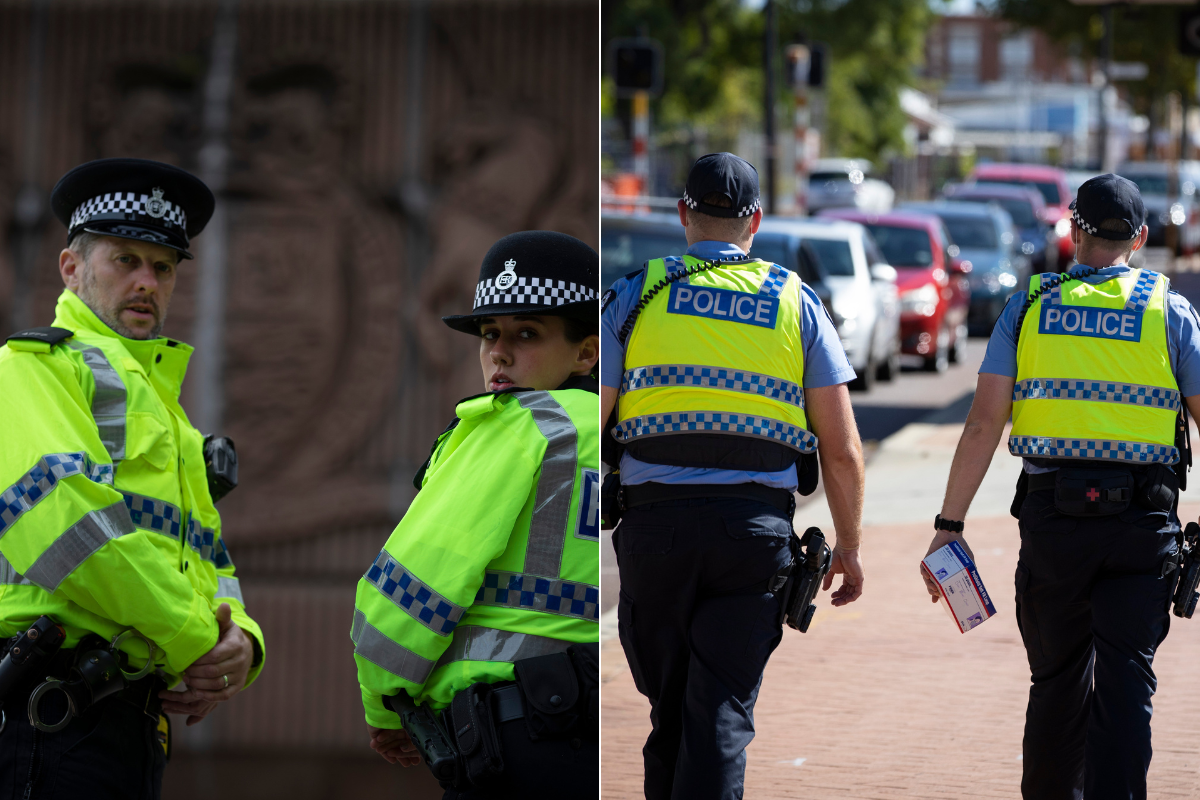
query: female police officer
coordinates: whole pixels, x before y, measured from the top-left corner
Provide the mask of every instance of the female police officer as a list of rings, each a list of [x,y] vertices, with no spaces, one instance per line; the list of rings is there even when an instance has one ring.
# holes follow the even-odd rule
[[[586,797],[598,794],[598,387],[593,373],[598,359],[598,256],[588,245],[561,233],[533,231],[503,237],[484,256],[472,314],[443,318],[451,328],[480,337],[480,356],[485,392],[458,403],[455,422],[440,436],[415,482],[421,491],[358,586],[352,636],[372,746],[389,760],[407,765],[419,761],[389,697],[403,692],[424,706],[449,710],[442,719],[460,754],[457,778],[443,781],[447,798],[526,796],[535,789],[552,796]]]
[[[980,373],[975,399],[955,456],[930,552],[961,536],[963,518],[983,478],[1011,412],[1013,424],[1008,449],[1025,460],[1013,511],[1020,521],[1021,545],[1016,575],[1017,617],[1032,673],[1024,739],[1022,792],[1026,798],[1144,798],[1149,761],[1151,700],[1156,684],[1151,659],[1169,630],[1168,608],[1175,576],[1178,466],[1175,432],[1183,400],[1194,418],[1200,413],[1200,322],[1188,301],[1171,291],[1165,276],[1125,265],[1129,255],[1146,243],[1145,211],[1136,185],[1110,173],[1084,182],[1073,204],[1072,234],[1080,262],[1066,275],[1034,275],[1027,295],[1014,296],[996,323]],[[925,578],[935,602],[938,589]]]

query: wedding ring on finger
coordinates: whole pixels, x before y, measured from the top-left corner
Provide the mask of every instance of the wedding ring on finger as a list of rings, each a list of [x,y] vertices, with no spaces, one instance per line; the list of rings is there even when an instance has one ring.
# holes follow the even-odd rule
[[[229,679],[227,674],[222,676],[224,681],[224,688],[227,688],[229,685]]]

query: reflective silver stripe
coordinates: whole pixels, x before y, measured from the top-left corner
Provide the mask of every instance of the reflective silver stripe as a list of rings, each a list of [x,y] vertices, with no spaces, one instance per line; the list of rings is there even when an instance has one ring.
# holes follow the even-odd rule
[[[1109,460],[1136,463],[1151,463],[1174,464],[1180,459],[1176,447],[1137,442],[1030,436],[1009,436],[1009,453],[1018,456],[1031,456]]]
[[[469,625],[457,629],[450,646],[436,663],[438,667],[457,661],[482,661],[515,662],[519,660],[566,651],[574,642],[533,635]]]
[[[485,574],[485,579],[475,598],[475,605],[491,605],[540,611],[599,622],[599,587],[573,581],[553,580],[537,576],[488,570]]]
[[[689,411],[633,417],[622,421],[613,430],[613,437],[626,444],[636,438],[710,431],[766,439],[783,444],[806,453],[816,452],[818,440],[815,435],[799,426],[766,417],[713,411]]]
[[[235,599],[244,606],[245,604],[241,591],[239,579],[232,577],[219,576],[216,597],[230,598]]]
[[[125,504],[120,502],[99,510],[90,512],[59,536],[35,561],[25,575],[31,582],[50,592],[54,592],[63,580],[107,542],[135,530]]]
[[[517,393],[520,404],[530,412],[539,430],[547,441],[537,488],[524,564],[524,572],[554,579],[559,577],[577,469],[577,431],[568,414],[558,402],[546,391]]]
[[[1181,405],[1180,392],[1171,388],[1117,382],[1071,379],[1029,378],[1014,384],[1013,402],[1031,399],[1053,399],[1078,400],[1124,404],[1178,411]]]
[[[433,590],[416,576],[393,558],[384,549],[378,556],[363,578],[375,586],[381,593],[423,625],[435,633],[445,636],[450,635],[465,612],[465,608],[453,603]]]
[[[434,661],[423,657],[395,642],[366,621],[364,613],[356,608],[351,632],[352,640],[355,645],[355,654],[364,658],[384,670],[416,684],[424,684],[434,667]]]
[[[113,468],[111,464],[94,464],[83,452],[46,454],[24,475],[0,495],[0,538],[4,535],[20,517],[48,495],[58,484],[61,479],[74,475],[83,475],[94,482],[111,485],[113,481]]]
[[[7,559],[0,553],[0,585],[32,585],[32,582],[19,573]]]
[[[721,389],[755,395],[804,408],[803,390],[799,384],[769,375],[744,370],[700,365],[678,364],[640,366],[625,372],[620,391],[621,395],[642,389],[667,386],[682,386]]]
[[[135,526],[160,533],[175,539],[179,538],[183,513],[179,507],[159,499],[120,490],[132,521]]]
[[[119,375],[99,348],[71,340],[68,345],[79,352],[94,377],[95,389],[91,410],[98,429],[101,440],[110,456],[114,466],[125,458],[126,446],[126,388]]]

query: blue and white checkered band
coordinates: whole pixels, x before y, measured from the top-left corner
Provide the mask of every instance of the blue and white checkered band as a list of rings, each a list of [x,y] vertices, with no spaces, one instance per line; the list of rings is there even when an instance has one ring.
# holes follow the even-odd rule
[[[512,285],[503,289],[497,286],[494,278],[489,278],[479,283],[475,295],[473,310],[492,305],[540,305],[552,307],[598,299],[599,294],[597,289],[572,282],[548,278],[530,277],[518,277]]]
[[[790,272],[786,269],[772,263],[759,289],[758,294],[777,298],[779,297],[790,276]]]
[[[720,389],[755,395],[804,408],[803,389],[797,384],[777,377],[743,370],[697,365],[676,364],[645,366],[629,370],[625,373],[620,391],[622,395],[636,390],[668,386],[681,386]]]
[[[187,543],[201,558],[216,564],[215,530],[201,526],[198,522],[189,516],[187,527]]]
[[[1098,235],[1098,228],[1085,222],[1079,213],[1077,208],[1072,211],[1072,218],[1081,229],[1091,235]],[[1132,240],[1138,236],[1140,229],[1134,231],[1132,235],[1127,238]]]
[[[1154,292],[1160,274],[1150,270],[1142,269],[1126,303],[1125,310],[1140,311],[1145,309]]]
[[[111,464],[93,464],[84,452],[48,454],[44,456],[25,474],[0,494],[0,538],[4,535],[18,519],[56,488],[60,480],[75,475],[82,475],[95,482],[111,485],[113,481],[113,469]]]
[[[807,430],[785,422],[764,417],[733,413],[708,411],[677,412],[629,418],[619,423],[612,434],[620,442],[627,443],[637,438],[698,432],[716,432],[765,439],[777,442],[806,453],[816,452],[817,437]]]
[[[136,221],[148,222],[166,227],[174,227],[186,232],[186,215],[182,208],[162,198],[160,190],[155,190],[154,196],[129,192],[114,192],[90,199],[79,206],[72,215],[69,227],[70,232],[90,222],[103,220]],[[131,219],[128,215],[146,218],[141,220]]]
[[[484,581],[475,598],[476,605],[493,605],[533,610],[594,621],[599,621],[599,587],[571,581],[550,579],[543,577],[518,573],[486,571]]]
[[[450,601],[434,591],[412,573],[383,550],[363,577],[383,594],[417,621],[436,634],[447,636],[451,634],[467,609]]]
[[[1178,451],[1175,447],[1137,442],[1074,439],[1031,436],[1009,436],[1009,448],[1011,455],[1022,456],[1107,460],[1136,463],[1152,463],[1173,464],[1179,461]]]
[[[1165,387],[1086,380],[1031,378],[1019,382],[1014,386],[1013,402],[1034,399],[1053,399],[1076,400],[1124,404],[1178,411],[1181,405],[1180,392]]]
[[[157,532],[175,539],[179,538],[183,517],[181,509],[177,506],[162,500],[121,491],[124,501],[134,525],[140,528]]]

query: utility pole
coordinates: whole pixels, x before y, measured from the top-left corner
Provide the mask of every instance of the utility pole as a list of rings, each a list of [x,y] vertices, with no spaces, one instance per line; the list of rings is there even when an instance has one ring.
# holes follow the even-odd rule
[[[1103,28],[1101,58],[1103,81],[1099,90],[1098,159],[1098,167],[1101,172],[1108,172],[1108,124],[1106,104],[1108,89],[1111,83],[1110,78],[1111,65],[1113,56],[1113,41],[1114,37],[1113,22],[1113,4],[1104,5],[1102,12]]]
[[[774,0],[766,0],[763,51],[764,91],[764,137],[766,184],[765,202],[765,214],[775,214],[776,184],[775,96],[775,72],[774,68],[776,44],[776,33],[775,4]]]
[[[794,181],[795,213],[799,218],[807,215],[808,163],[811,156],[808,146],[809,130],[811,115],[808,103],[808,88],[810,64],[810,50],[806,45],[797,44],[787,46],[785,53],[790,73],[795,105],[794,120]]]

